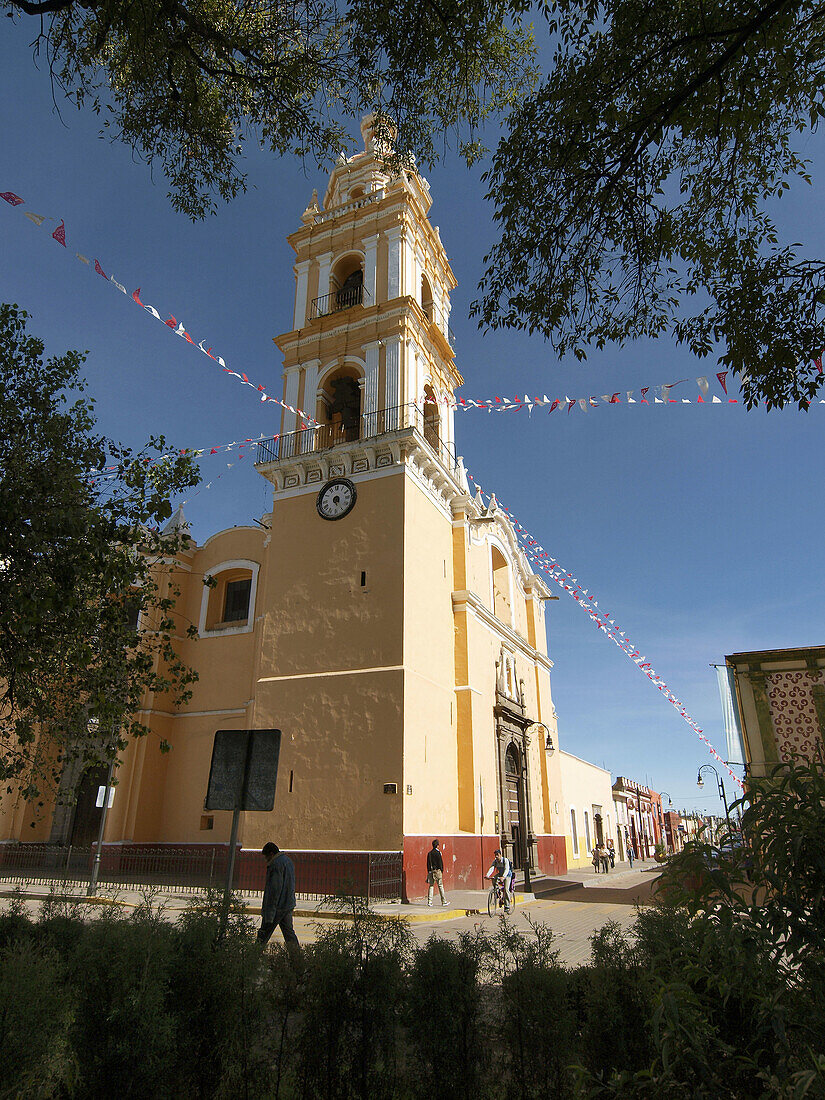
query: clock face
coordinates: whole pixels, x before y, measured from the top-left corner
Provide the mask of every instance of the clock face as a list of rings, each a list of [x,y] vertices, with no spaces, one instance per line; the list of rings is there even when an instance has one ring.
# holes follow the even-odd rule
[[[316,503],[317,511],[322,518],[329,520],[335,520],[345,517],[352,509],[356,501],[356,488],[352,482],[344,478],[338,478],[330,481],[320,490]]]

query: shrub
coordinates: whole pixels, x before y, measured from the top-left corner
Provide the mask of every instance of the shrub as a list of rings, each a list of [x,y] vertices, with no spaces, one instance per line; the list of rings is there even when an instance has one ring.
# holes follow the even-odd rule
[[[568,996],[569,975],[558,963],[558,952],[552,948],[552,931],[543,924],[530,922],[532,935],[525,936],[503,919],[489,946],[492,973],[501,985],[501,1007],[498,1034],[503,1053],[502,1061],[508,1068],[510,1085],[528,1100],[552,1096],[561,1099],[571,1094],[572,1076],[569,1068],[574,1059],[578,1044],[576,1011]]]
[[[305,977],[304,1008],[297,1038],[298,1069],[297,1074],[302,1097],[326,1100],[347,1100],[351,1097],[374,1100],[395,1095],[398,1072],[398,1034],[404,994],[404,977],[412,950],[412,940],[406,923],[401,920],[384,920],[352,902],[353,920],[318,929],[318,941],[304,952]]]
[[[406,983],[408,1065],[407,1078],[408,1089],[413,1096],[428,1097],[435,1095],[473,1100],[483,1094],[487,1074],[485,1045],[483,1036],[486,1020],[484,1014],[484,998],[489,992],[481,986],[482,964],[486,946],[482,936],[464,933],[455,941],[431,937],[424,946],[417,950]]]
[[[75,1006],[73,992],[63,981],[58,958],[53,952],[37,945],[32,935],[25,933],[7,941],[0,952],[0,1096],[4,1100],[21,1097],[33,1100],[58,1095],[73,1084],[76,1076],[76,1063],[70,1043],[70,1030]]]

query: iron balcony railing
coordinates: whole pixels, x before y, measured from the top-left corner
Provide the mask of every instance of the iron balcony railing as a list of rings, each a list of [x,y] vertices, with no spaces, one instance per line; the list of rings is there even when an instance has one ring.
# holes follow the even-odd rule
[[[443,464],[452,471],[458,467],[454,444],[448,444],[440,439],[437,412],[424,411],[414,403],[400,406],[365,413],[349,424],[335,424],[319,425],[279,435],[258,442],[256,465],[295,458],[333,448],[341,444],[370,439],[393,431],[416,428]]]
[[[125,889],[156,887],[168,893],[185,894],[225,886],[229,845],[200,845],[184,848],[165,846],[154,848],[124,844],[103,844],[98,883]],[[395,900],[402,896],[402,852],[288,852],[296,869],[296,893],[302,898],[319,900],[341,894],[375,900]],[[63,846],[38,843],[0,844],[0,880],[77,888],[90,883],[96,847]],[[265,865],[258,851],[239,851],[235,860],[233,888],[244,893],[262,893],[265,881]]]
[[[316,298],[312,301],[310,315],[312,320],[350,308],[365,301],[369,296],[362,283],[361,284],[348,287],[343,287],[328,294]]]

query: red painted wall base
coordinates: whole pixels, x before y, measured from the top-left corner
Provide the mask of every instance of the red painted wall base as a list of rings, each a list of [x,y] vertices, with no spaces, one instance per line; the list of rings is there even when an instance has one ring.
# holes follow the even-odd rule
[[[486,885],[484,877],[492,862],[494,851],[499,845],[498,837],[461,834],[456,836],[438,836],[444,865],[444,888],[447,893],[452,890],[483,890]],[[426,867],[427,854],[431,848],[433,837],[409,836],[404,838],[403,861],[403,900],[409,902],[427,896]],[[565,841],[562,835],[537,836],[538,870],[549,876],[565,875],[567,871]]]

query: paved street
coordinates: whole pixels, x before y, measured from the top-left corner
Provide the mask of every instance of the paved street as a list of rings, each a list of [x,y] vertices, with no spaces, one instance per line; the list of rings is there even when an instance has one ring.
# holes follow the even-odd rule
[[[592,871],[578,870],[566,876],[567,890],[549,898],[530,900],[518,905],[508,919],[513,926],[530,934],[528,919],[548,925],[552,930],[564,965],[579,965],[590,958],[590,936],[611,919],[628,928],[635,919],[635,904],[646,904],[658,871],[655,864],[637,864],[633,871],[619,866],[610,875],[594,875]],[[487,917],[485,891],[458,891],[448,895],[449,907],[429,909],[423,899],[415,905],[383,904],[375,907],[376,913],[406,917],[418,942],[423,943],[433,935],[450,939],[477,928],[495,929],[496,919]],[[334,917],[328,907],[299,901],[294,923],[301,944],[314,942],[319,928]],[[110,894],[100,891],[104,902],[111,904],[112,899],[127,910],[140,903],[140,894],[124,890]],[[47,889],[27,886],[24,906],[33,918],[38,914]],[[158,895],[156,902],[164,902],[168,919],[175,919],[188,905],[186,897]],[[0,912],[9,910],[13,885],[0,882]],[[247,899],[250,911],[257,921],[261,898],[252,896]]]

